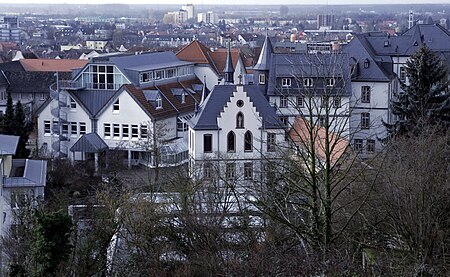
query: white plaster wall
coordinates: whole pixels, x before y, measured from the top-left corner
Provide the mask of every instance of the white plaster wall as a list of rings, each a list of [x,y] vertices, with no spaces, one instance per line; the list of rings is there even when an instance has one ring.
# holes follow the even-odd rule
[[[205,75],[206,77],[206,83],[207,89],[211,91],[214,87],[214,86],[218,84],[218,79],[219,77],[209,65],[205,65],[201,64],[202,65],[195,65],[194,68],[194,72],[198,79],[204,82]]]

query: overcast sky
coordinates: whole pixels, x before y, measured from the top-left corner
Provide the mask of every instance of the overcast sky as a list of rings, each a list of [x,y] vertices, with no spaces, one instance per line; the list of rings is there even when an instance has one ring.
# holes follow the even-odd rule
[[[271,5],[282,4],[287,5],[310,4],[328,4],[332,5],[341,4],[357,4],[361,5],[366,4],[417,4],[431,3],[450,4],[450,0],[374,0],[284,0],[279,2],[271,0],[248,0],[244,1],[240,0],[193,0],[189,1],[171,0],[125,0],[127,1],[119,0],[31,0],[0,0],[0,3],[50,3],[61,4],[65,3],[76,4],[107,4],[111,3],[132,4],[177,4],[181,5],[187,3],[191,3],[195,5],[208,4],[224,4],[228,5],[247,4],[260,4]]]

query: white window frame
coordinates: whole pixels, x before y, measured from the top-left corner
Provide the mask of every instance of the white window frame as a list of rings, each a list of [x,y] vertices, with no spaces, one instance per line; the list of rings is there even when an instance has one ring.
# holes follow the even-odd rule
[[[114,103],[113,106],[113,113],[115,113],[116,114],[120,112],[120,102],[118,98]]]
[[[77,122],[72,122],[70,123],[71,127],[71,132],[70,130],[71,134],[70,133],[71,137],[78,137],[78,126]]]
[[[110,139],[111,137],[111,124],[109,123],[104,123],[104,138],[106,139]]]
[[[86,122],[80,122],[79,125],[79,132],[80,136],[86,134],[87,132],[87,127]]]
[[[259,74],[259,76],[258,83],[261,84],[265,84],[265,74]]]
[[[50,136],[51,134],[51,121],[46,121],[48,120],[44,121],[44,136]]]
[[[292,82],[291,78],[282,78],[281,86],[284,87],[291,87],[292,83]]]
[[[335,78],[326,78],[326,86],[329,87],[333,87],[336,85],[336,81]]]
[[[313,85],[313,79],[311,78],[303,78],[303,86],[306,87],[312,87]]]
[[[115,123],[115,124],[112,125],[112,138],[116,140],[120,139],[121,135],[120,130],[121,132],[120,124]]]
[[[139,137],[139,126],[136,124],[132,124],[131,127],[131,139],[137,140]]]
[[[287,108],[288,106],[288,97],[286,96],[280,96],[280,108]]]

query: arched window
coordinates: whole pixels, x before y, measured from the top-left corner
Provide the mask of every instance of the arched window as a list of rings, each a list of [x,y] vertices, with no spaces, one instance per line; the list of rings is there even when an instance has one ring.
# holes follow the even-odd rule
[[[249,131],[247,131],[244,136],[244,150],[247,151],[251,151],[253,150],[252,139],[252,133]]]
[[[236,117],[236,128],[244,128],[244,117],[242,113],[243,112],[239,112]]]
[[[230,131],[227,136],[227,151],[230,152],[235,152],[235,133],[232,131]]]

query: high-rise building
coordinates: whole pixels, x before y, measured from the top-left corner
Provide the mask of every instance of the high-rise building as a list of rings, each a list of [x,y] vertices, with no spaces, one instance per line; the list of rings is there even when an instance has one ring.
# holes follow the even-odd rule
[[[1,17],[0,18],[0,41],[9,42],[13,42],[20,43],[20,34],[21,30],[19,28],[19,21],[17,16],[3,16]]]
[[[317,17],[317,29],[319,29],[322,27],[327,27],[331,29],[333,27],[334,19],[334,15],[332,14],[319,14]]]
[[[194,5],[192,4],[185,4],[187,5],[183,5],[181,9],[187,11],[187,18],[190,19],[194,18],[195,13],[194,15],[195,10],[194,9]]]
[[[218,14],[215,13],[211,11],[209,11],[205,13],[199,13],[197,17],[198,22],[201,22],[213,24],[217,24],[219,20],[218,18]]]

